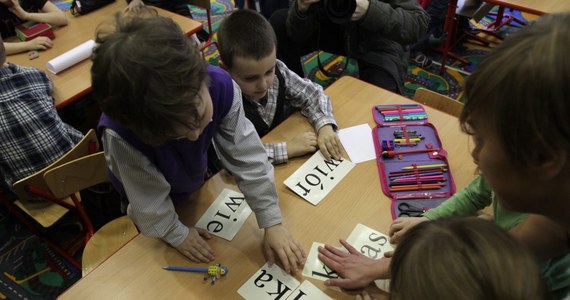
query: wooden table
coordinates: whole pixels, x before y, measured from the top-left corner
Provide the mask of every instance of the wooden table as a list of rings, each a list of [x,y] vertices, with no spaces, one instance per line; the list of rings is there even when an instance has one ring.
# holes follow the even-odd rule
[[[237,291],[265,262],[261,249],[263,231],[258,229],[253,213],[231,242],[215,237],[209,243],[216,252],[217,261],[229,267],[229,274],[212,287],[209,283],[203,282],[201,274],[164,271],[162,267],[168,265],[196,266],[162,241],[139,235],[132,240],[102,264],[61,295],[61,299],[241,299]],[[347,238],[358,222],[387,234],[391,222],[390,199],[382,193],[376,163],[371,161],[358,164],[318,205],[314,206],[296,195],[284,185],[283,181],[306,161],[305,157],[291,160],[288,164],[275,167],[275,174],[281,209],[285,218],[285,225],[302,245],[307,253],[314,241],[338,245],[338,238]],[[331,98],[339,127],[344,128],[365,123],[375,126],[370,108],[378,104],[411,103],[408,99],[350,77],[342,77],[325,91]],[[429,119],[437,128],[443,144],[449,155],[449,163],[458,188],[462,188],[474,178],[475,167],[468,149],[468,136],[461,132],[456,118],[430,108],[426,108]],[[186,206],[176,207],[184,224],[194,225],[225,186],[236,189],[232,179],[225,172],[221,172],[206,182],[201,189],[192,195]],[[306,119],[298,114],[292,116],[262,139],[267,142],[291,139],[299,130],[311,128]],[[326,288],[321,281],[300,275],[296,278],[301,282],[307,279],[335,299],[353,299],[353,295],[339,290]]]
[[[82,97],[91,91],[91,83],[90,70],[92,62],[88,59],[61,72],[56,75],[48,71],[46,65],[48,61],[85,42],[86,41],[94,38],[96,28],[100,23],[111,19],[115,12],[122,11],[126,6],[125,0],[117,0],[106,6],[88,14],[80,16],[73,16],[69,11],[65,12],[66,16],[69,20],[68,25],[55,29],[55,34],[54,47],[45,51],[40,51],[40,57],[33,60],[29,60],[26,52],[6,57],[8,61],[23,66],[30,66],[38,68],[46,72],[52,80],[54,84],[54,96],[56,108],[60,109]],[[183,31],[190,35],[203,28],[200,22],[157,8],[160,15],[171,17],[174,20],[180,25]],[[13,38],[5,41],[13,41],[17,39]]]

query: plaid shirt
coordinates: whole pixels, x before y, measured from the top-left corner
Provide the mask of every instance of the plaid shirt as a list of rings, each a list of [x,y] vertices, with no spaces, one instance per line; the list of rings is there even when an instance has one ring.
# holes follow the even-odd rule
[[[31,175],[52,163],[72,148],[83,136],[81,132],[66,124],[61,120],[53,104],[52,91],[52,83],[45,73],[35,68],[23,67],[11,64],[0,68],[0,173],[3,180],[9,187],[16,181]]]
[[[332,124],[334,129],[338,128],[332,112],[332,106],[328,96],[324,92],[321,86],[306,79],[300,77],[289,69],[283,62],[277,60],[278,69],[283,76],[285,87],[284,112],[290,111],[294,108],[301,109],[301,113],[307,118],[314,128],[316,132],[325,125]],[[267,93],[267,101],[265,105],[252,101],[257,107],[257,111],[267,125],[271,127],[277,108],[277,99],[279,88],[279,81],[276,75],[270,88]],[[288,162],[287,147],[286,141],[275,144],[264,143],[269,160],[273,164],[279,164]]]

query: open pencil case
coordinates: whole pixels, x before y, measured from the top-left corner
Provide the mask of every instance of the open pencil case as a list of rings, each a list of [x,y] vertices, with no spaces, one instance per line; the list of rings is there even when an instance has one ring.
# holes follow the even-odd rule
[[[421,104],[412,104],[396,105],[381,105],[371,108],[377,125],[373,130],[373,136],[382,191],[388,196],[392,198],[392,217],[396,218],[400,216],[417,216],[429,209],[435,207],[448,198],[455,192],[455,184],[448,165],[447,153],[444,149],[435,127],[429,121]]]

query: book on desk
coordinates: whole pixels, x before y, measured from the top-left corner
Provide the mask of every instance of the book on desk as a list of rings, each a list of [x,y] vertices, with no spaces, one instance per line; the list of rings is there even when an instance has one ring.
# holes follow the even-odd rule
[[[29,21],[16,26],[15,30],[17,35],[20,40],[24,41],[28,41],[40,36],[44,36],[54,40],[55,35],[50,24],[44,23],[38,23],[33,21]]]

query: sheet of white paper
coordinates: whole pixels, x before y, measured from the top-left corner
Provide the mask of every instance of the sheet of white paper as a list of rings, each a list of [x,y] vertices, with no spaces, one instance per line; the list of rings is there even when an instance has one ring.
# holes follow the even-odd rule
[[[348,173],[354,166],[352,162],[346,159],[338,161],[333,159],[326,161],[320,151],[318,151],[288,178],[284,181],[285,185],[306,200],[316,206]]]
[[[88,41],[58,56],[48,62],[46,66],[49,71],[56,74],[86,59],[90,57],[94,48],[95,44],[94,40],[88,40]]]
[[[312,246],[307,257],[302,274],[304,276],[314,278],[319,280],[324,281],[328,279],[335,279],[339,277],[339,275],[326,266],[318,257],[318,247],[320,246],[324,247],[324,243],[313,242]]]
[[[261,300],[287,299],[297,288],[300,284],[300,282],[280,268],[274,263],[271,267],[267,262],[249,279],[238,289],[238,294],[242,296],[244,299]]]
[[[198,221],[195,226],[196,227],[205,229],[212,234],[220,237],[229,241],[231,241],[248,218],[252,211],[246,202],[243,194],[226,188],[220,193],[216,199]]]
[[[338,130],[338,135],[351,161],[356,164],[357,163],[368,161],[376,158],[372,135],[372,130],[367,123],[355,126]]]
[[[330,297],[309,281],[305,280],[297,289],[287,300],[331,300],[334,299]]]

